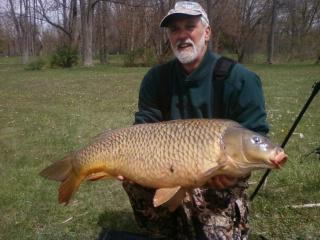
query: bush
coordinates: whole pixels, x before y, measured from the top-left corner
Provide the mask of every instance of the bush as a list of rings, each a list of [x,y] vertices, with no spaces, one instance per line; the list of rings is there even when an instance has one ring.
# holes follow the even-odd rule
[[[26,64],[25,69],[26,70],[33,70],[31,71],[37,70],[41,70],[45,65],[45,61],[42,59],[41,58],[37,58],[37,59],[31,61]]]
[[[136,51],[130,51],[125,55],[124,56],[124,66],[127,67],[134,67],[138,65],[135,62],[138,55],[138,52]]]
[[[158,63],[158,61],[155,54],[154,53],[152,49],[153,48],[149,48],[145,49],[143,56],[143,66],[148,67],[152,66]]]
[[[149,67],[154,65],[157,63],[157,59],[152,49],[150,48],[140,48],[132,51],[130,51],[125,55],[124,56],[124,66],[127,67],[133,67],[140,66]]]
[[[67,45],[61,45],[63,46],[59,46],[51,57],[50,62],[50,66],[52,67],[56,67],[69,68],[78,63],[78,54],[77,50]]]

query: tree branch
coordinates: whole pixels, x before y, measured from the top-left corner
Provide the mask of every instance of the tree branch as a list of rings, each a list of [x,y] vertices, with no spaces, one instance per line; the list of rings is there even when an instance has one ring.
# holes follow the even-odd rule
[[[70,32],[69,32],[63,27],[57,24],[50,20],[45,11],[45,8],[44,8],[42,0],[38,0],[41,10],[40,12],[37,8],[36,10],[45,20],[48,23],[56,28],[60,30],[67,35],[69,39],[72,39],[72,36]]]

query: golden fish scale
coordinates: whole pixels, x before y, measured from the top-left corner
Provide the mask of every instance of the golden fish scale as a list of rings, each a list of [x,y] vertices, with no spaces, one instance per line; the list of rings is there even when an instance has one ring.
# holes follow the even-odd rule
[[[79,164],[78,169],[84,169],[83,172],[89,169],[95,169],[103,167],[108,173],[114,176],[121,175],[139,184],[151,187],[173,187],[178,185],[185,186],[194,186],[201,185],[200,178],[206,171],[218,165],[220,156],[220,142],[221,136],[227,127],[236,123],[216,120],[179,120],[162,123],[146,124],[142,124],[107,132],[99,136],[95,142],[77,153],[77,162],[72,165]]]

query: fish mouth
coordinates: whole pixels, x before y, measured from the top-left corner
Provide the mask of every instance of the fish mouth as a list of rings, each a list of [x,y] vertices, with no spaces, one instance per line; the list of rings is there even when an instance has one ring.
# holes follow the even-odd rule
[[[279,149],[276,149],[275,155],[273,159],[270,160],[274,167],[280,169],[284,165],[288,158],[287,154],[285,154],[283,150],[281,148],[277,148]]]

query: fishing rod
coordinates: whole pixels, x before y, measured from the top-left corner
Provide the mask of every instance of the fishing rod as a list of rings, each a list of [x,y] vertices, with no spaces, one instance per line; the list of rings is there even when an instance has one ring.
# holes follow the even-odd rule
[[[295,129],[298,124],[300,121],[303,115],[312,101],[319,91],[320,89],[320,81],[316,81],[313,86],[313,90],[309,98],[302,109],[300,113],[294,122],[291,128],[281,145],[282,148],[284,148]],[[250,201],[254,201],[253,200],[261,187],[264,183],[268,175],[269,175],[271,171],[269,168],[264,174],[260,180],[256,188],[250,197]]]

